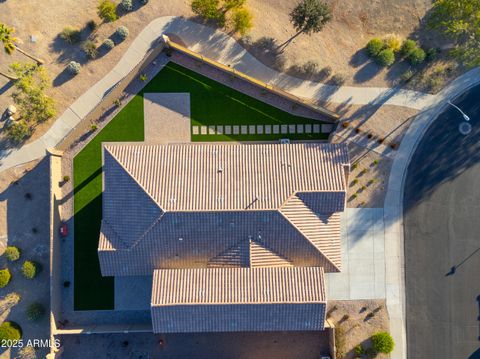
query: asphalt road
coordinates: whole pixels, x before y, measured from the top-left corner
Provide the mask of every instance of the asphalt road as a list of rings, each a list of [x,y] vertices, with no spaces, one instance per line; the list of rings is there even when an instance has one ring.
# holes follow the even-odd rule
[[[420,143],[409,166],[405,185],[404,208],[406,284],[407,337],[409,359],[480,359],[480,85],[453,101],[471,117],[473,132],[465,137],[458,132],[458,124],[463,121],[461,114],[451,107],[436,119]]]

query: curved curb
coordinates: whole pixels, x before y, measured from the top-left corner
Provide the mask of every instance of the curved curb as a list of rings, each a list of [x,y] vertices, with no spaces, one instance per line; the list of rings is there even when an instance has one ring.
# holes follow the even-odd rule
[[[390,318],[391,332],[396,344],[395,349],[391,356],[392,359],[407,359],[406,322],[404,244],[403,219],[403,206],[404,186],[410,161],[418,145],[430,126],[448,105],[446,101],[457,97],[464,92],[480,83],[480,68],[476,68],[459,77],[437,94],[434,102],[426,110],[419,114],[408,129],[401,143],[392,165],[390,173],[384,205],[385,239],[385,255],[386,263],[390,263],[386,268],[386,280],[387,306]]]

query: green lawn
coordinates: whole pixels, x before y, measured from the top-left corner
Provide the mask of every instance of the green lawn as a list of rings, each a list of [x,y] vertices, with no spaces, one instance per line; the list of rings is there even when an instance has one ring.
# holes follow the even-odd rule
[[[142,92],[136,95],[122,110],[74,159],[74,217],[75,223],[74,238],[74,304],[75,310],[97,310],[114,309],[114,287],[113,278],[101,278],[97,253],[98,239],[102,214],[101,197],[102,188],[101,167],[101,142],[143,141],[144,132],[143,113],[143,92],[190,92],[192,125],[239,125],[260,124],[264,125],[287,124],[318,124],[318,121],[291,115],[182,67],[170,62],[156,77],[149,82]],[[274,140],[285,137],[292,139],[326,139],[326,134],[295,134],[279,135],[204,135],[192,136],[193,141],[258,140]]]

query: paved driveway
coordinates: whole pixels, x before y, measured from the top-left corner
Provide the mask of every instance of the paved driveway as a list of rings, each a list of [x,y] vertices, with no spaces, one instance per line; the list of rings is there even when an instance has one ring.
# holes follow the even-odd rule
[[[342,222],[342,273],[327,273],[327,297],[332,300],[377,299],[385,298],[385,260],[383,208],[347,208],[343,215]]]
[[[480,269],[480,103],[480,86],[460,98],[458,105],[472,118],[473,133],[465,137],[459,134],[458,126],[463,117],[452,107],[440,116],[426,133],[412,158],[406,179],[404,205],[407,328],[408,358],[465,359],[480,358],[480,310],[479,306],[480,284],[479,275]]]

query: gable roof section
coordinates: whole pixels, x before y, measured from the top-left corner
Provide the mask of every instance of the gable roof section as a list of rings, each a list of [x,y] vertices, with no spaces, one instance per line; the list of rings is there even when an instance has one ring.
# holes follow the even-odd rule
[[[106,149],[156,202],[164,211],[258,210],[277,209],[295,192],[325,191],[345,191],[345,175],[343,166],[348,164],[347,146],[330,144],[302,144],[286,145],[278,144],[188,144],[162,145],[128,144],[104,144]]]
[[[104,189],[102,202],[103,210],[103,221],[109,225],[110,232],[113,231],[124,246],[128,247],[140,238],[149,228],[154,221],[161,216],[163,212],[155,202],[138,183],[107,149],[104,152]]]
[[[323,267],[260,267],[258,268],[209,268],[187,269],[166,269],[154,270],[151,306],[207,304],[249,304],[282,303],[316,303],[326,301]]]
[[[296,195],[290,198],[283,206],[280,211],[291,224],[322,253],[325,257],[337,271],[341,271],[341,247],[340,236],[341,232],[340,223],[340,212],[329,212],[315,213],[304,201]],[[327,203],[323,208],[330,207]],[[332,198],[337,196],[326,196]],[[335,198],[335,202],[338,200]]]

